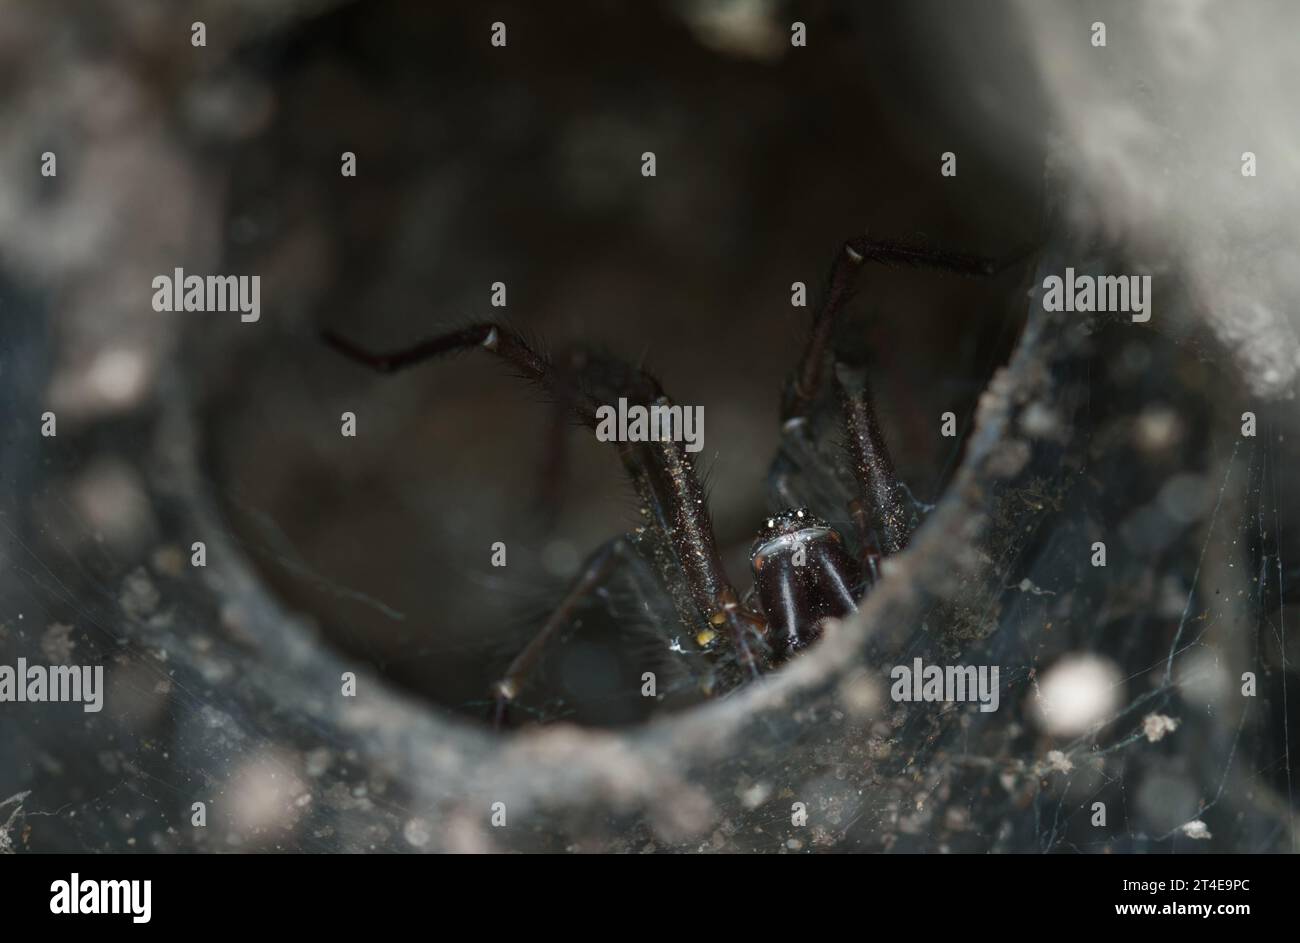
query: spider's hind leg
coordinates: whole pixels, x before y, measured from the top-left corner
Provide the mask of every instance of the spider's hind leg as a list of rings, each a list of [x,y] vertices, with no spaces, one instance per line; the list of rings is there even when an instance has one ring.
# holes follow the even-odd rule
[[[501,679],[493,683],[490,690],[493,698],[492,715],[494,727],[500,729],[506,721],[510,705],[515,701],[539,662],[546,646],[561,630],[572,623],[574,616],[582,603],[606,583],[620,561],[635,557],[636,553],[628,537],[623,535],[607,542],[585,560],[580,572],[559,604],[551,613],[542,627],[518,655],[510,663]]]
[[[666,595],[656,562],[652,532],[643,530],[610,539],[589,556],[543,625],[512,660],[501,678],[490,686],[492,723],[498,730],[509,723],[511,706],[516,703],[544,660],[546,648],[572,627],[589,624],[624,635],[629,628],[637,630],[649,646],[636,649],[637,674],[643,677],[645,667],[653,668],[658,693],[651,696],[678,708],[710,696],[715,671],[701,649],[691,641],[691,622],[683,620],[670,593]],[[601,598],[603,618],[587,619],[588,607],[597,596]]]

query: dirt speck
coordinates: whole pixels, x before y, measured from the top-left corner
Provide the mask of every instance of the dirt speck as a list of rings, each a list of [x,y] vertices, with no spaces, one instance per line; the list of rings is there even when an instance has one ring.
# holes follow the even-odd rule
[[[52,664],[63,665],[70,663],[76,644],[71,637],[73,626],[61,623],[53,623],[48,627],[41,640],[41,650],[48,662]]]

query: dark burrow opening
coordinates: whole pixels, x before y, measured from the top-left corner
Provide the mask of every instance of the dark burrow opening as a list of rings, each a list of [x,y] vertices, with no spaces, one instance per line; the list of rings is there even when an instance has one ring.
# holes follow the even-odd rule
[[[373,347],[400,347],[456,323],[500,315],[559,354],[579,343],[649,365],[679,403],[704,407],[706,440],[700,459],[728,572],[742,591],[748,587],[748,547],[769,508],[765,479],[779,440],[779,396],[831,261],[843,240],[864,230],[1002,259],[1023,251],[1038,235],[1038,182],[992,159],[976,132],[959,124],[922,127],[858,60],[877,38],[850,18],[824,30],[829,54],[760,61],[715,52],[669,13],[643,10],[635,46],[607,41],[630,26],[592,11],[546,19],[520,8],[509,19],[519,43],[503,57],[485,41],[491,16],[454,17],[398,4],[346,7],[243,53],[240,66],[266,84],[274,104],[263,128],[232,150],[224,252],[228,269],[261,272],[277,308],[256,331],[232,332],[232,348],[216,351],[195,337],[208,469],[231,529],[276,594],[318,621],[324,638],[394,682],[451,711],[486,719],[488,686],[533,634],[586,554],[640,520],[614,451],[574,428],[562,430],[564,465],[545,489],[555,418],[547,402],[477,352],[391,377],[373,377],[324,347],[317,332],[325,326]],[[960,459],[961,440],[940,436],[941,416],[951,411],[965,434],[982,388],[1017,340],[1026,309],[1022,267],[985,281],[905,269],[868,271],[839,338],[846,350],[870,363],[879,412],[901,476],[921,506],[936,500]],[[584,724],[622,725],[697,699],[664,632],[649,631],[634,594],[614,585],[549,652],[524,699],[521,720],[561,718]],[[934,140],[963,152],[961,177],[941,177]],[[659,702],[640,695],[645,670],[678,695]],[[807,283],[810,308],[791,307],[793,282]],[[494,282],[508,286],[504,311],[489,303]],[[357,415],[357,437],[340,435],[342,413]],[[640,175],[644,151],[659,159],[655,178]],[[343,152],[356,154],[356,177],[340,174]],[[490,565],[497,541],[508,550],[504,569]]]

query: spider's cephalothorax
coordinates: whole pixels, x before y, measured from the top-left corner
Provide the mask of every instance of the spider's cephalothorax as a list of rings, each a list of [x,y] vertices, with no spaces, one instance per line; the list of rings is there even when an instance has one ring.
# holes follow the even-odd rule
[[[795,508],[771,516],[755,542],[751,557],[757,606],[741,598],[724,569],[692,454],[677,441],[618,441],[618,454],[651,523],[634,537],[615,537],[590,556],[562,601],[492,689],[496,723],[500,726],[539,661],[543,647],[573,621],[577,612],[618,571],[630,567],[669,595],[698,652],[721,667],[700,685],[710,695],[753,678],[805,648],[818,637],[826,619],[846,616],[878,575],[880,558],[904,549],[912,525],[873,406],[866,369],[840,362],[832,346],[833,330],[865,262],[918,265],[969,275],[992,275],[997,267],[986,260],[862,236],[848,240],[833,264],[822,301],[782,401],[783,454],[788,461],[774,472],[774,491],[781,505]],[[376,354],[327,331],[326,340],[344,355],[377,371],[392,372],[436,357],[477,348],[490,353],[545,390],[561,408],[596,433],[601,407],[622,399],[668,411],[674,407],[657,380],[642,369],[613,358],[582,355],[569,365],[553,362],[505,324],[484,322],[458,329],[403,350]],[[839,496],[818,506],[822,514],[849,514],[856,544],[851,551],[840,533],[802,504],[813,502],[796,496],[791,468],[816,468],[820,435],[810,417],[833,400],[845,445],[836,461]]]
[[[758,600],[768,624],[767,637],[774,663],[779,663],[817,639],[824,619],[844,617],[855,610],[862,580],[860,564],[847,549],[839,532],[807,509],[803,508],[784,511],[768,519],[752,546],[751,563]]]

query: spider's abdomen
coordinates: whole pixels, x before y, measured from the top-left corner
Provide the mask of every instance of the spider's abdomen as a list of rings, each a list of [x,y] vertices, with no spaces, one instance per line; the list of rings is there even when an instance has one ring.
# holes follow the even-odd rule
[[[820,635],[822,619],[842,617],[856,610],[856,594],[861,578],[859,565],[836,530],[804,509],[786,511],[769,519],[753,545],[751,562],[757,593],[763,612],[769,623],[768,636],[776,661],[782,661],[816,639]]]

